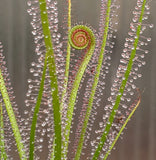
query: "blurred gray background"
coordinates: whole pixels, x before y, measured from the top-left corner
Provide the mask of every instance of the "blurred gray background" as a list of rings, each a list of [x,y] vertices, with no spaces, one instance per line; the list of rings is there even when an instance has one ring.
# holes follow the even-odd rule
[[[135,114],[132,119],[128,124],[128,128],[124,131],[123,140],[120,139],[116,145],[116,149],[112,151],[112,153],[108,159],[111,160],[156,160],[156,92],[156,56],[155,51],[156,47],[156,0],[151,1],[151,14],[149,17],[149,23],[154,24],[155,28],[148,31],[150,37],[151,35],[152,41],[148,44],[149,53],[146,57],[146,66],[142,68],[143,73],[143,77],[140,81],[139,87],[144,91],[141,98],[141,103]],[[15,91],[16,100],[22,115],[23,113],[23,109],[26,91],[27,91],[27,80],[29,76],[29,70],[30,64],[33,60],[35,58],[33,38],[31,34],[32,28],[30,24],[31,18],[26,11],[28,7],[25,0],[0,0],[0,40],[4,46],[4,52],[6,59],[13,87]],[[129,29],[129,24],[131,21],[132,12],[136,2],[136,0],[119,0],[121,7],[119,13],[119,21],[117,37],[115,49],[116,53],[112,59],[113,63],[118,64],[118,57],[117,52],[119,55],[122,51],[125,38]],[[79,0],[78,4],[74,3],[75,14],[79,15],[80,21],[84,20],[84,24],[86,22],[95,28],[97,27],[99,1],[91,0]]]

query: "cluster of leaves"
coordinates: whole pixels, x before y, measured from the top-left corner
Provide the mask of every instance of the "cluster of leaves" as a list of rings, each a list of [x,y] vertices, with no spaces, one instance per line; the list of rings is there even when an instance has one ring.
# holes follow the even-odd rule
[[[28,79],[29,87],[27,94],[26,104],[27,108],[25,112],[26,119],[22,119],[19,115],[16,104],[14,102],[13,93],[5,64],[1,42],[0,44],[0,89],[1,93],[0,106],[0,143],[1,159],[7,159],[9,156],[9,147],[8,139],[12,141],[12,138],[6,138],[5,133],[9,130],[6,128],[12,128],[13,135],[20,159],[24,160],[27,159],[39,159],[39,152],[43,152],[43,140],[48,138],[47,147],[49,154],[46,158],[58,160],[73,159],[78,160],[85,157],[94,160],[101,159],[105,160],[108,156],[129,120],[134,113],[140,102],[140,92],[134,84],[134,80],[142,76],[138,72],[139,68],[146,63],[142,59],[148,51],[140,48],[148,43],[144,41],[149,41],[151,39],[142,35],[147,26],[151,28],[153,26],[144,22],[149,14],[149,3],[145,0],[137,0],[137,4],[133,13],[134,15],[133,21],[130,26],[131,30],[129,36],[126,40],[125,45],[115,79],[111,88],[111,95],[108,99],[109,104],[102,108],[100,106],[100,111],[104,109],[102,120],[99,124],[99,129],[95,128],[96,138],[91,134],[94,130],[93,126],[98,113],[97,109],[100,105],[103,96],[105,85],[104,81],[108,71],[110,56],[114,44],[111,40],[114,38],[113,34],[116,30],[114,28],[114,18],[116,14],[115,10],[119,8],[116,0],[100,0],[101,8],[100,15],[99,32],[83,24],[72,26],[72,5],[71,0],[67,0],[61,3],[68,5],[65,11],[64,20],[67,20],[62,27],[65,31],[64,35],[59,34],[58,19],[57,1],[49,0],[33,0],[28,2],[29,9],[28,12],[33,18],[31,23],[33,28],[32,32],[36,46],[36,51],[38,58],[37,62],[32,62],[32,67],[30,71],[33,75],[33,79]],[[82,96],[84,94],[82,105],[80,113],[76,109]],[[76,131],[74,131],[73,122],[77,119],[77,115],[79,118]],[[86,148],[90,150],[90,155],[85,155]],[[74,134],[75,139],[74,143],[70,140]],[[72,152],[69,152],[70,145],[72,145]],[[27,150],[30,155],[26,154]]]

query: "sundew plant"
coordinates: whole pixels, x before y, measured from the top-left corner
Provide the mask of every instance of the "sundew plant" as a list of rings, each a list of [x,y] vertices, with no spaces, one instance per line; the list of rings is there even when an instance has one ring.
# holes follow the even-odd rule
[[[30,62],[31,64],[30,72],[32,76],[28,80],[28,90],[26,95],[24,117],[19,114],[13,91],[6,66],[3,53],[3,46],[0,41],[0,155],[1,159],[14,159],[12,152],[16,152],[21,160],[37,160],[41,159],[58,160],[82,160],[86,159],[91,160],[97,160],[99,159],[106,160],[125,127],[139,105],[141,100],[141,90],[136,85],[136,80],[141,77],[140,68],[145,65],[144,57],[148,52],[146,46],[151,39],[145,33],[146,28],[152,28],[153,24],[148,24],[147,20],[150,13],[149,10],[150,0],[136,0],[136,5],[131,14],[133,15],[125,42],[121,47],[123,46],[123,52],[118,54],[120,57],[120,62],[110,86],[106,84],[112,72],[108,72],[111,65],[111,56],[114,50],[117,28],[118,19],[117,18],[120,5],[119,1],[115,0],[99,0],[100,5],[99,24],[96,29],[90,24],[83,22],[75,21],[73,14],[74,6],[78,1],[65,0],[61,1],[51,0],[32,0],[27,2],[28,6],[28,12],[31,17],[32,33],[34,37],[35,50],[37,58],[34,62]],[[58,9],[61,5],[63,9]]]

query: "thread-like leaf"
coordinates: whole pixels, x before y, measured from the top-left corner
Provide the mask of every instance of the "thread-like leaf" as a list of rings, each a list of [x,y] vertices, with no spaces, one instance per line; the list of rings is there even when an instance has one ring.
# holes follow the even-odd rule
[[[5,84],[2,74],[1,69],[0,71],[0,90],[5,104],[6,108],[10,121],[14,135],[14,136],[16,143],[19,155],[21,159],[26,160],[26,156],[23,143],[22,144],[22,139],[20,133],[17,123],[13,110],[7,90]]]
[[[35,118],[33,119],[37,120],[37,112],[39,109],[40,103],[42,96],[43,89],[45,76],[46,68],[46,62],[49,69],[49,73],[51,82],[50,82],[52,97],[53,109],[54,119],[54,123],[55,141],[55,159],[61,159],[61,125],[60,106],[58,92],[58,87],[55,62],[53,47],[50,30],[48,16],[46,5],[46,0],[39,0],[40,10],[41,20],[44,38],[45,45],[46,49],[45,63],[40,88],[38,100],[36,106],[38,106],[38,110],[37,108],[35,112],[34,114]],[[31,146],[30,147],[31,151],[30,154],[30,159],[33,159],[33,154],[34,148],[33,146],[31,150]],[[32,137],[36,136],[35,135],[33,130],[33,134]],[[31,128],[35,131],[35,127]],[[32,143],[34,140],[34,138],[31,139],[33,140]],[[33,123],[31,124],[34,126]]]
[[[108,0],[107,4],[107,8],[105,22],[105,26],[103,36],[103,40],[100,53],[97,66],[95,74],[94,81],[92,87],[90,96],[88,105],[84,121],[82,128],[82,129],[78,145],[77,151],[75,156],[75,160],[78,160],[80,157],[83,144],[84,140],[84,138],[87,126],[91,111],[94,98],[94,97],[96,90],[99,78],[100,72],[102,65],[103,60],[103,56],[105,49],[106,43],[108,32],[109,24],[110,10],[111,4],[111,0]]]
[[[133,59],[135,58],[136,51],[139,40],[140,33],[141,29],[142,22],[145,8],[146,0],[143,0],[142,7],[139,20],[138,26],[137,28],[135,40],[133,46],[131,53],[131,54],[127,68],[125,72],[124,77],[121,84],[118,95],[117,96],[116,100],[111,113],[108,121],[104,131],[101,137],[100,141],[96,150],[94,154],[92,159],[94,160],[98,159],[100,153],[105,142],[110,129],[114,119],[115,115],[120,103],[121,99],[122,96],[128,79],[132,68],[133,63]]]
[[[46,75],[47,61],[47,53],[46,55],[44,65],[42,76],[42,78],[40,83],[40,87],[37,99],[36,105],[34,111],[32,122],[30,134],[30,144],[29,148],[30,146],[29,153],[29,159],[33,160],[34,158],[34,152],[35,138],[35,134],[37,119],[40,106],[42,98],[43,91],[44,87],[45,75]]]
[[[58,91],[58,86],[56,70],[54,54],[52,41],[51,39],[51,35],[49,27],[48,15],[46,7],[46,0],[39,0],[40,4],[40,12],[41,16],[42,26],[44,37],[45,44],[47,52],[47,64],[49,69],[49,73],[51,82],[50,83],[52,95],[53,112],[54,116],[54,123],[55,141],[55,159],[61,159],[61,123],[60,105]]]
[[[66,61],[65,72],[64,85],[62,93],[61,104],[60,106],[61,110],[65,101],[65,97],[67,90],[68,79],[69,73],[70,58],[70,54],[71,46],[68,40],[67,45],[67,50]],[[68,35],[71,29],[71,0],[68,0]]]
[[[7,154],[5,148],[5,144],[4,139],[5,141],[4,136],[4,128],[3,117],[3,113],[2,102],[0,105],[0,149],[1,153],[0,151],[1,155],[0,154],[1,159],[2,159],[6,160],[7,158]]]
[[[139,98],[136,105],[135,106],[125,121],[121,128],[119,132],[112,143],[109,149],[105,155],[104,159],[102,160],[106,160],[114,146],[119,138],[122,132],[126,126],[128,122],[138,107],[140,103],[141,102],[140,97]]]
[[[71,45],[77,49],[82,49],[85,47],[89,47],[87,52],[79,68],[74,81],[73,84],[73,86],[70,94],[68,106],[66,121],[66,124],[64,132],[65,135],[63,136],[65,137],[63,143],[63,158],[66,158],[67,154],[67,152],[69,140],[70,131],[72,119],[74,108],[76,98],[78,89],[83,75],[88,64],[91,58],[94,51],[95,45],[95,38],[93,33],[88,27],[80,25],[79,25],[72,28],[70,34],[69,33],[69,38]],[[73,43],[73,38],[76,42],[77,39],[76,38],[74,39],[72,34],[74,34],[74,31],[77,36],[79,34],[78,32],[80,31],[80,34],[84,34],[82,35],[85,36],[89,36],[84,45],[85,46],[81,46],[78,42],[78,46],[77,47],[75,43]],[[83,44],[82,40],[80,43],[82,42]]]

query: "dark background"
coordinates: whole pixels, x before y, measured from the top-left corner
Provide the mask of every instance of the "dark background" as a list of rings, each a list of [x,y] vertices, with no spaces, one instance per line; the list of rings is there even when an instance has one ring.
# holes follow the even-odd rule
[[[148,32],[152,39],[148,46],[150,52],[146,57],[146,66],[142,68],[143,76],[140,81],[139,86],[144,92],[141,98],[141,103],[135,114],[132,119],[128,124],[128,129],[124,130],[123,140],[120,139],[116,145],[116,150],[112,151],[111,157],[110,155],[108,159],[111,160],[156,160],[156,97],[156,56],[155,52],[156,46],[156,28],[149,30]],[[4,46],[4,54],[6,58],[12,84],[15,91],[16,100],[22,115],[23,113],[23,109],[26,91],[27,91],[27,80],[29,76],[29,68],[30,64],[33,60],[35,58],[33,38],[31,34],[32,29],[30,24],[31,18],[27,13],[27,5],[25,0],[0,0],[0,40]],[[112,60],[113,64],[117,65],[119,61],[117,53],[120,54],[122,51],[125,38],[129,29],[129,24],[131,21],[132,12],[136,2],[136,0],[118,0],[121,6],[119,12],[119,21],[117,37],[114,56]],[[98,19],[98,9],[100,1],[90,0],[79,0],[79,4],[74,3],[74,13],[78,18],[78,20],[86,22],[96,28]],[[155,16],[156,12],[156,1],[154,0],[150,3],[151,9],[151,14],[149,17],[149,23],[156,25],[156,20]]]

